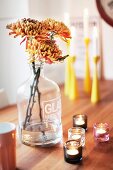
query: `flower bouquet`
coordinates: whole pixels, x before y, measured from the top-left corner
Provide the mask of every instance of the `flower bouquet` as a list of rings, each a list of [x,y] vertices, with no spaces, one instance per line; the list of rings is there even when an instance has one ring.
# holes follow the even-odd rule
[[[11,30],[10,35],[14,35],[14,38],[21,36],[22,40],[20,44],[24,42],[26,43],[26,51],[28,54],[28,60],[31,66],[32,70],[32,78],[31,78],[19,88],[18,93],[18,100],[19,124],[20,134],[22,142],[26,144],[35,146],[36,145],[50,145],[55,144],[61,141],[62,136],[61,119],[61,107],[60,94],[59,89],[56,83],[44,77],[42,72],[43,64],[46,63],[50,64],[55,63],[62,62],[68,55],[62,57],[62,52],[56,42],[54,37],[58,37],[67,42],[70,37],[70,31],[67,26],[63,23],[52,19],[47,19],[43,21],[39,21],[32,19],[28,18],[28,19],[24,18],[14,23],[8,24],[6,28]],[[50,92],[50,85],[52,90]]]

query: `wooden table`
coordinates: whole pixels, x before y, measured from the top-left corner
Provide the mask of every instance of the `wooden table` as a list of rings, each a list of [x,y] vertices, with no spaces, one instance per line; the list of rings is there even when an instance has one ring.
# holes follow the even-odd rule
[[[86,133],[86,145],[84,149],[83,150],[83,160],[81,165],[76,164],[74,165],[66,163],[64,160],[62,144],[56,147],[46,148],[35,148],[31,147],[21,144],[17,136],[17,168],[20,170],[79,170],[113,170],[113,81],[103,81],[100,83],[101,91],[101,101],[97,104],[95,105],[90,103],[90,97],[83,92],[83,83],[81,80],[79,83],[79,91],[80,95],[78,100],[74,101],[70,101],[68,98],[64,96],[63,87],[61,87],[62,101],[62,113],[63,111],[62,117],[63,131],[64,143],[67,139],[67,134],[68,128],[72,127],[72,116],[76,113],[86,113],[88,117],[88,130]],[[105,143],[97,144],[94,142],[93,133],[93,124],[96,122],[106,122],[109,124],[110,128],[110,139],[108,143]],[[1,110],[0,113],[0,121],[8,121],[13,122],[17,124],[18,118],[16,106],[12,106]]]

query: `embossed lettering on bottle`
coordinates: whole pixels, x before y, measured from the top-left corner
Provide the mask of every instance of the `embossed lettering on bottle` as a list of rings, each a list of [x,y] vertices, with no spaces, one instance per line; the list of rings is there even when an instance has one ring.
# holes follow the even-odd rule
[[[56,98],[51,100],[45,101],[43,101],[42,105],[43,103],[43,108],[42,106],[43,110],[43,118],[46,120],[53,118],[52,119],[54,118],[59,120],[61,115],[61,101],[60,97],[58,97]]]

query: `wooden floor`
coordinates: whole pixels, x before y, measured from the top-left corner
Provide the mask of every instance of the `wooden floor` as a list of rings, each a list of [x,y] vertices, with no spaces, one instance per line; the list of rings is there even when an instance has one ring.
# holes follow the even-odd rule
[[[20,170],[75,170],[113,170],[113,81],[101,81],[100,84],[100,89],[101,101],[97,104],[95,105],[90,103],[90,96],[86,95],[83,91],[83,82],[79,80],[79,99],[75,101],[70,101],[64,94],[63,86],[61,87],[62,103],[62,117],[63,131],[63,135],[64,143],[67,139],[67,134],[68,128],[72,127],[72,116],[75,114],[80,113],[87,114],[88,118],[88,130],[86,133],[86,145],[84,149],[83,150],[83,160],[81,165],[76,164],[74,165],[66,163],[64,160],[62,144],[56,147],[46,148],[34,148],[26,146],[20,143],[18,137],[17,140],[17,168]],[[103,143],[99,144],[95,143],[93,135],[93,124],[96,122],[106,122],[109,124],[110,128],[110,139],[108,143]],[[0,122],[4,121],[8,121],[13,122],[17,124],[18,120],[17,121],[18,117],[16,106],[13,106],[0,110]]]

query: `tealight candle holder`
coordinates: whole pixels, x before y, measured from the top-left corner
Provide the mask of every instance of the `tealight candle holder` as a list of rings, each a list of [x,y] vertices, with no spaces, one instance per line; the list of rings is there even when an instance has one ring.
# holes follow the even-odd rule
[[[109,141],[109,125],[106,123],[95,123],[93,127],[94,127],[94,137],[97,142],[104,142]]]
[[[74,127],[69,129],[68,130],[68,140],[74,140],[78,142],[80,143],[78,144],[81,144],[83,148],[85,145],[85,129],[84,129],[80,127]]]
[[[82,146],[79,144],[80,143],[74,140],[68,140],[64,145],[64,157],[65,161],[72,164],[77,163],[79,163],[82,159]]]
[[[84,114],[77,114],[73,116],[73,127],[79,127],[84,128],[87,132],[87,116]]]

